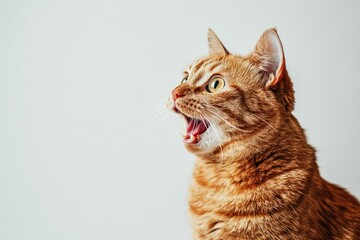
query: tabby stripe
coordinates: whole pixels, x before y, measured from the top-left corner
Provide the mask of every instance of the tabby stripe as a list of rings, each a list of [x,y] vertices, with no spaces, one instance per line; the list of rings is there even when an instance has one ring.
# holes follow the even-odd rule
[[[208,211],[200,209],[200,207],[196,207],[192,204],[189,204],[189,208],[192,213],[199,216],[206,214]]]
[[[235,85],[231,85],[231,87],[235,89],[235,90],[238,94],[241,100],[241,102],[246,111],[247,111],[253,114],[257,114],[261,113],[267,115],[272,115],[268,113],[270,113],[270,111],[266,111],[266,108],[264,107],[261,108],[261,111],[257,111],[250,108],[249,103],[249,99],[251,98],[246,97],[245,91],[240,88],[240,87]],[[262,102],[262,105],[264,105],[263,101],[256,99],[256,102]]]
[[[212,71],[217,67],[221,65],[221,62],[215,62],[210,68],[209,66],[209,70]]]
[[[235,113],[231,110],[227,108],[223,108],[222,111],[226,113],[231,119],[236,119],[238,124],[241,126],[239,127],[244,127],[246,129],[257,127],[260,125],[258,124],[250,124],[242,119],[241,116],[239,118],[238,114]]]
[[[288,208],[283,208],[279,209],[273,208],[267,212],[266,213],[262,212],[240,212],[233,208],[222,208],[219,210],[211,209],[213,210],[208,210],[202,209],[204,208],[200,206],[196,206],[190,202],[189,207],[191,212],[196,215],[200,216],[210,212],[215,214],[219,216],[219,217],[238,218],[244,218],[242,217],[250,218],[265,217],[269,217],[274,214],[278,214],[280,213],[288,210]]]
[[[268,177],[262,181],[259,186],[267,183],[267,181],[271,180],[280,176],[285,175],[288,173],[293,172],[291,171],[301,170],[301,168],[297,167],[290,167],[292,168],[283,169],[279,172],[276,172],[270,173],[266,176]],[[287,172],[284,172],[285,171]]]
[[[211,59],[209,59],[203,64],[202,68],[205,70],[210,64],[216,63],[215,64],[217,63],[213,61],[215,60]]]
[[[193,84],[195,84],[203,77],[205,72],[203,71],[199,71],[193,76],[195,77],[192,77]]]
[[[197,184],[201,186],[202,187],[210,189],[214,189],[217,190],[221,188],[221,187],[214,184],[212,184],[212,185],[203,178],[202,174],[196,174],[194,177]]]
[[[275,151],[266,151],[265,153],[266,155],[263,154],[263,153],[259,156],[257,155],[253,156],[253,161],[256,167],[260,167],[258,166],[264,162],[264,161],[269,160],[280,159],[280,157],[281,157],[285,158],[286,157],[281,155],[282,153],[283,154],[280,150],[279,152]],[[280,155],[281,156],[275,156],[278,154],[280,154]]]
[[[308,190],[309,182],[311,182],[311,179],[308,179],[305,189],[302,192],[304,193],[298,198],[294,199],[287,203],[283,203],[287,206],[282,208],[275,207],[266,209],[266,211],[261,212],[261,207],[257,208],[253,208],[255,211],[249,211],[243,212],[241,211],[250,206],[247,204],[254,205],[249,202],[243,206],[236,204],[235,199],[231,198],[224,202],[225,198],[221,200],[222,204],[221,205],[215,204],[215,207],[212,203],[212,209],[204,209],[205,205],[204,206],[204,201],[208,203],[213,200],[216,202],[219,200],[211,199],[204,199],[199,196],[199,200],[195,200],[195,204],[191,203],[189,204],[190,208],[195,215],[202,215],[209,212],[217,214],[218,216],[232,218],[255,217],[253,218],[260,217],[264,217],[268,216],[270,217],[274,217],[274,214],[279,214],[297,208],[299,204],[303,201],[303,198]],[[286,192],[290,189],[277,189],[277,195],[281,194],[282,192]],[[232,207],[229,205],[236,205],[236,207]],[[297,169],[293,168],[295,169],[290,171],[296,171]],[[239,200],[243,198],[241,196]],[[206,192],[206,189],[203,190]],[[286,174],[284,174],[286,178]]]
[[[231,85],[231,87],[235,89],[235,90],[238,94],[240,98],[242,106],[246,109],[245,110],[251,113],[255,113],[256,114],[257,112],[252,110],[249,106],[248,100],[247,100],[248,98],[246,96],[245,91],[243,91],[240,87],[235,85]]]
[[[200,67],[207,61],[204,59],[200,61],[193,67],[194,68],[190,70],[195,73],[196,72],[200,69]]]
[[[197,73],[195,72],[202,71],[203,71],[206,66],[213,61],[210,59],[205,59],[203,60],[202,60],[198,63],[196,64],[192,70],[192,73],[195,74]]]
[[[237,139],[233,139],[229,141],[224,143],[216,148],[216,149],[211,152],[211,155],[218,155],[220,152],[225,150],[230,146],[238,141]]]
[[[194,75],[194,77],[192,77],[193,81],[192,79],[193,84],[195,84],[199,82],[204,76],[205,71],[206,72],[208,72],[210,71],[205,69],[209,67],[212,71],[214,69],[222,63],[217,62],[213,62],[213,60],[211,59],[207,59],[201,61],[195,65],[192,71]],[[209,79],[205,79],[204,82],[205,82]]]

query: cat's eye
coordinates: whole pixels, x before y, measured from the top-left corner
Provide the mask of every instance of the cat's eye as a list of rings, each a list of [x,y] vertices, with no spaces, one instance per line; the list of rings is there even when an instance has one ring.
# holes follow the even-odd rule
[[[188,77],[184,77],[181,82],[181,84],[183,84],[187,82],[188,81]]]
[[[207,91],[211,93],[215,93],[218,92],[223,89],[225,85],[225,81],[221,78],[220,77],[216,77],[212,79],[211,79],[209,83],[206,88]]]

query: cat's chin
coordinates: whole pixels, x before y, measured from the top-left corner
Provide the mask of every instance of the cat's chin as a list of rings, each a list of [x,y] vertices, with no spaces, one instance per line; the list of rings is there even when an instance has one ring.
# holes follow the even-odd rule
[[[188,151],[189,151],[199,156],[207,155],[208,153],[213,151],[226,141],[228,138],[220,131],[214,126],[209,124],[207,124],[206,129],[204,132],[197,134],[192,135],[187,132],[184,136],[184,141],[183,139],[184,144]]]
[[[183,141],[185,145],[200,145],[203,139],[205,138],[206,134],[202,134],[190,135],[186,134],[182,137],[184,137]]]
[[[191,152],[196,154],[209,152],[224,142],[227,138],[218,128],[205,119],[199,119],[195,117],[191,117],[184,113],[174,106],[172,106],[171,109],[172,110],[183,117],[185,125],[185,132],[183,136],[183,141],[186,148]]]
[[[192,141],[184,138],[184,144],[188,151],[192,153],[201,157],[202,157],[215,150],[222,143],[221,139],[216,138],[217,135],[216,135],[214,127],[210,125],[207,130],[203,133],[199,135],[194,136],[193,138],[196,138]]]

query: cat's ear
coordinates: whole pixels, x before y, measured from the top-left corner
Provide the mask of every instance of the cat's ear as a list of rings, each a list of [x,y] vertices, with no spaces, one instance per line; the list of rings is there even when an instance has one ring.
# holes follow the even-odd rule
[[[264,75],[266,82],[266,87],[275,87],[284,76],[286,70],[285,67],[285,59],[282,44],[280,39],[277,33],[276,29],[272,28],[265,31],[262,35],[258,41],[254,50],[251,56],[250,60],[257,65]]]
[[[214,32],[209,28],[208,31],[208,35],[209,53],[211,55],[228,55],[229,53],[220,40]]]

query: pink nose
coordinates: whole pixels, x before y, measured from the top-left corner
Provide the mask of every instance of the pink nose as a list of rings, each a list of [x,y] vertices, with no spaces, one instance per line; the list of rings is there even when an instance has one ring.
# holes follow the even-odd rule
[[[182,92],[179,88],[177,88],[172,91],[173,100],[175,101],[179,98],[184,96],[183,90]]]

